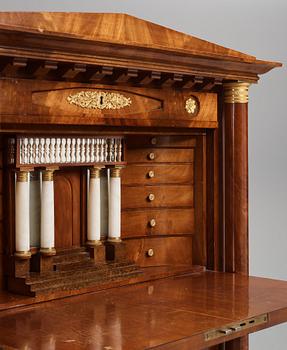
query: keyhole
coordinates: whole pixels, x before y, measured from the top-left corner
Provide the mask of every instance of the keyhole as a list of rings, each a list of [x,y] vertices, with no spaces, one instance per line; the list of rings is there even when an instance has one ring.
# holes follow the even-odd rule
[[[100,96],[100,105],[103,105],[103,96]]]

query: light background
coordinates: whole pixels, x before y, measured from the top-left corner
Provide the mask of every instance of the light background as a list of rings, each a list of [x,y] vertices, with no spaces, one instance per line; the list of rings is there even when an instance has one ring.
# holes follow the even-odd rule
[[[68,11],[91,12],[123,12],[197,36],[204,39],[254,55],[261,59],[281,61],[285,66],[287,63],[287,0],[242,0],[238,1],[224,0],[111,0],[52,1],[48,0],[0,0],[0,11]],[[287,96],[287,69],[277,69],[262,77],[258,86],[253,86],[250,92],[249,127],[250,215],[250,273],[254,275],[287,280],[287,257],[286,253],[287,241],[286,227],[287,215],[287,138],[286,134],[287,124],[286,108]],[[287,324],[257,333],[250,336],[250,350],[281,350],[287,348]]]

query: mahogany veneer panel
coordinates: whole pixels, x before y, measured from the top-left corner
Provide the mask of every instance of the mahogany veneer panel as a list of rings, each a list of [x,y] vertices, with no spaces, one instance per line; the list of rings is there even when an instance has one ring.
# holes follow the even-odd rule
[[[58,124],[72,125],[144,126],[197,127],[217,127],[217,95],[213,93],[201,93],[171,89],[164,90],[148,88],[107,86],[98,84],[89,84],[41,81],[15,79],[13,80],[0,80],[0,88],[5,92],[1,97],[0,113],[3,125],[14,122],[17,117],[17,124]],[[101,91],[119,93],[131,99],[130,105],[120,109],[95,109],[83,108],[67,101],[68,96],[76,94],[83,91]],[[191,95],[196,97],[201,105],[197,115],[192,116],[186,111],[185,106],[186,101]],[[21,105],[14,102],[21,99]]]
[[[55,242],[56,248],[71,248],[74,246],[80,246],[81,242],[81,236],[80,238],[81,229],[80,204],[81,206],[80,198],[81,188],[80,190],[81,170],[72,168],[60,171],[56,171],[54,175],[54,186],[55,208],[58,208],[55,211]]]
[[[192,148],[196,146],[196,139],[190,135],[178,135],[180,136],[172,135],[158,135],[150,136],[132,135],[128,135],[126,140],[129,150],[133,148],[144,148],[148,147],[159,148],[163,147],[167,148],[170,147],[175,148],[173,147],[186,148]]]
[[[194,202],[194,198],[193,187],[189,185],[162,185],[158,186],[154,185],[155,186],[124,186],[122,192],[122,209],[150,208],[157,207],[193,207]],[[154,199],[151,201],[149,198],[150,193],[154,195]]]
[[[107,346],[115,349],[128,350],[157,349],[162,350],[197,350],[206,348],[234,338],[234,334],[209,341],[204,341],[204,333],[213,329],[221,328],[228,324],[268,313],[268,323],[238,332],[236,336],[241,336],[273,325],[282,322],[287,317],[287,282],[230,274],[206,272],[195,276],[187,276],[160,280],[76,297],[37,305],[28,309],[21,309],[8,312],[2,312],[0,316],[0,342],[2,346],[18,348],[27,347],[37,350],[46,346],[52,346],[58,350],[71,349],[102,349]]]
[[[189,165],[183,165],[179,164],[175,165],[152,165],[128,165],[122,172],[122,185],[134,185],[138,184],[143,185],[147,185],[164,183],[168,184],[193,183],[193,176],[194,172],[193,168],[193,164]],[[154,177],[150,177],[149,173],[151,170],[154,174]]]
[[[149,163],[174,162],[192,162],[194,159],[194,149],[160,149],[148,148],[146,149],[130,149],[127,153],[126,161],[129,163],[136,163],[145,162]]]
[[[192,236],[180,237],[156,237],[125,239],[125,243],[127,247],[127,253],[128,257],[142,267],[151,267],[168,266],[171,268],[181,266],[192,266]],[[148,252],[151,248],[154,254],[149,257]]]
[[[187,209],[183,208],[181,209],[161,209],[139,210],[130,210],[122,212],[122,237],[131,237],[151,235],[166,235],[189,234],[194,233],[194,208]],[[151,228],[150,221],[155,219],[155,226]]]
[[[59,13],[39,12],[37,13],[5,12],[0,13],[0,25],[11,29],[19,28],[23,31],[35,32],[39,34],[47,32],[60,35],[62,37],[75,37],[87,40],[94,41],[93,45],[98,41],[119,44],[123,44],[162,49],[168,49],[175,51],[197,54],[220,56],[224,57],[228,56],[250,62],[255,60],[255,57],[250,55],[221,46],[195,37],[127,14],[117,13]],[[39,30],[39,22],[40,26],[41,30]]]

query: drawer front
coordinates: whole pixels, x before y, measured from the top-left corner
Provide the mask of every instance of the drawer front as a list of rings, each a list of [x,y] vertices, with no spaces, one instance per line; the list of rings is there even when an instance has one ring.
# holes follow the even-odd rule
[[[194,203],[193,185],[179,185],[175,186],[171,185],[163,186],[123,186],[122,195],[122,209],[146,208],[165,207],[193,207]]]
[[[130,210],[122,211],[122,222],[121,229],[123,238],[128,237],[138,237],[154,235],[189,235],[194,233],[194,208],[189,208],[187,209],[161,209],[139,210]]]
[[[193,164],[181,165],[182,164],[174,165],[151,165],[150,166],[144,165],[128,165],[122,172],[122,185],[148,185],[164,183],[168,184],[193,183],[194,172],[193,168]]]
[[[129,258],[133,261],[140,266],[145,267],[151,266],[174,265],[192,265],[192,235],[187,237],[163,237],[135,239],[129,239],[125,241],[127,248],[127,253]]]
[[[188,135],[176,136],[151,136],[143,135],[145,136],[138,135],[136,136],[127,136],[126,141],[128,148],[159,147],[169,147],[190,148],[194,148],[196,145],[196,138],[192,136]]]
[[[194,162],[194,149],[172,149],[164,148],[160,149],[152,148],[139,148],[134,149],[129,149],[126,156],[127,163],[140,163],[144,162],[151,163],[172,162],[170,163],[179,162]]]

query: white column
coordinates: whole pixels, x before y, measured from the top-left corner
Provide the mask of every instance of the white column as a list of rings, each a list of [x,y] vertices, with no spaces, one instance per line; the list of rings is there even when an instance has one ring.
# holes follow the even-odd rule
[[[54,226],[54,191],[53,174],[53,170],[46,170],[42,172],[42,183],[41,206],[41,247],[40,252],[46,255],[55,255],[56,253],[55,249]]]
[[[31,257],[30,249],[30,233],[29,210],[29,175],[28,171],[19,171],[16,175],[15,201],[15,251],[15,257],[26,259]]]
[[[100,172],[101,168],[90,168],[89,189],[88,201],[87,234],[87,244],[92,246],[101,244],[101,193],[100,176]]]
[[[101,194],[101,238],[103,239],[107,239],[108,235],[108,212],[109,208],[108,191],[108,169],[105,168],[101,170],[100,174]]]
[[[109,206],[109,224],[108,241],[113,242],[121,242],[121,180],[120,175],[121,167],[115,167],[110,170],[110,183]]]
[[[33,171],[35,172],[30,172],[30,204],[29,202],[30,210],[30,247],[37,248],[35,247],[40,247],[40,234],[41,206],[40,183],[40,175],[39,171]]]

